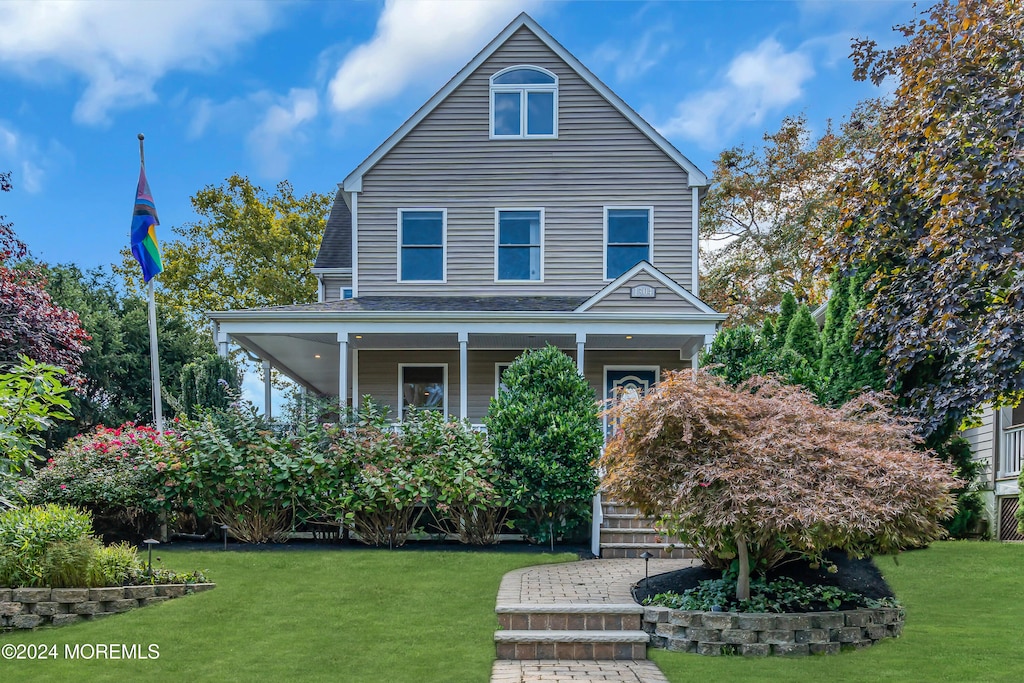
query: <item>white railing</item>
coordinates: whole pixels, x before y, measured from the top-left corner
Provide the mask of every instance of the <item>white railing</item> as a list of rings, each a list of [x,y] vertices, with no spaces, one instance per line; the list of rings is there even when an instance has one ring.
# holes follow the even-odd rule
[[[1000,466],[1000,477],[1012,477],[1020,474],[1022,461],[1024,453],[1024,424],[1004,430],[1004,436],[1002,456]]]

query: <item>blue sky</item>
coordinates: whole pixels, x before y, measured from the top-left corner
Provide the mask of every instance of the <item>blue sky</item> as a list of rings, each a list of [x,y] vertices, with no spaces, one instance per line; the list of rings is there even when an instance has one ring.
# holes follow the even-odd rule
[[[0,197],[0,209],[37,258],[52,263],[74,262],[86,269],[121,260],[117,252],[127,244],[138,168],[137,132],[145,133],[147,172],[161,220],[158,236],[170,238],[170,228],[194,219],[188,198],[199,189],[239,172],[267,189],[287,178],[299,192],[328,192],[522,10],[526,11],[709,175],[720,150],[737,144],[755,145],[787,115],[805,114],[815,129],[846,116],[857,101],[882,94],[878,88],[851,80],[850,38],[870,36],[886,47],[899,40],[890,28],[916,16],[911,2],[852,1],[726,2],[558,2],[539,0],[422,0],[326,2],[191,0],[132,2],[17,0],[0,5],[0,169],[13,171],[14,191]]]

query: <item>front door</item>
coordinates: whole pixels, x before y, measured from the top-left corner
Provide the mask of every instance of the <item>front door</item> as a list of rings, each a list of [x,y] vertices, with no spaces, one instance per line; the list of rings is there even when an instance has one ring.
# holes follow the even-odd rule
[[[660,368],[656,366],[605,366],[605,397],[609,399],[618,398],[628,400],[643,396],[660,379]],[[605,419],[606,437],[608,427],[607,418]]]

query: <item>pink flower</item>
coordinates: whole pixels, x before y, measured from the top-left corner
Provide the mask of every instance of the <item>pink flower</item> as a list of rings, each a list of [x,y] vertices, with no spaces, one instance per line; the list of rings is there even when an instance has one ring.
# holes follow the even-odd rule
[[[66,485],[62,484],[61,483],[60,488],[61,490],[65,490],[67,488]]]
[[[700,482],[699,485],[700,487],[707,488],[709,485],[710,487],[710,482]]]

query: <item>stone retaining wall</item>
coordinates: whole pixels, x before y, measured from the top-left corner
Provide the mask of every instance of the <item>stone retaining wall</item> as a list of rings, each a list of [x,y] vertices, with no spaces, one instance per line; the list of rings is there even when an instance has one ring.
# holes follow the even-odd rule
[[[123,612],[139,607],[143,607],[186,595],[205,591],[216,587],[213,583],[171,584],[102,588],[0,588],[0,630],[30,629],[45,625],[61,626]]]
[[[651,636],[650,646],[675,651],[697,653],[703,655],[739,654],[749,656],[835,654],[846,648],[864,648],[883,638],[901,636],[906,612],[901,608],[858,609],[849,611],[795,614],[709,612],[674,610],[664,607],[645,607],[643,627]]]

